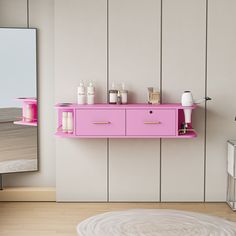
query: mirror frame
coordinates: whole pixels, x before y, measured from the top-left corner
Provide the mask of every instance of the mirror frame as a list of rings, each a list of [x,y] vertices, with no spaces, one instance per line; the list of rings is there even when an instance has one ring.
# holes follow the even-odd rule
[[[36,90],[37,108],[37,149],[37,167],[35,170],[31,170],[12,172],[0,173],[0,190],[4,189],[3,188],[3,175],[8,175],[13,174],[24,173],[39,172],[40,170],[40,142],[39,138],[40,117],[39,110],[40,112],[39,106],[40,108],[39,97],[39,82],[38,63],[38,33],[37,28],[33,27],[0,27],[0,29],[18,29],[31,30],[35,30],[35,60],[36,66],[35,64],[36,72],[35,70],[36,82]]]

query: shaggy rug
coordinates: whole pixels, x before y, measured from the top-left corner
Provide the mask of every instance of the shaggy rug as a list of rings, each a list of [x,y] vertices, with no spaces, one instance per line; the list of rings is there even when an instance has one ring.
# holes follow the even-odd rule
[[[236,236],[236,223],[225,220],[221,218],[211,216],[197,213],[182,211],[171,210],[153,209],[150,210],[146,209],[135,209],[137,210],[118,211],[101,214],[94,216],[83,221],[77,226],[77,230],[78,236],[194,236]]]

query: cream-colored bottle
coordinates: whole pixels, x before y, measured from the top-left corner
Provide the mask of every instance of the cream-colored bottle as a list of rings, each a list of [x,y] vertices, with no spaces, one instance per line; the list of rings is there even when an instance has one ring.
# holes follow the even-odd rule
[[[90,82],[88,87],[87,88],[87,104],[88,104],[90,105],[95,103],[95,88],[92,82]]]

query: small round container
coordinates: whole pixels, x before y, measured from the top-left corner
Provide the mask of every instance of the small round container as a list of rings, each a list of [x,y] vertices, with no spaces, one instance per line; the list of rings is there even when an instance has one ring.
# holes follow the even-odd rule
[[[121,103],[123,104],[127,104],[128,102],[128,91],[126,90],[122,90],[121,93]]]
[[[117,100],[118,90],[109,90],[109,104],[116,104],[117,102]]]

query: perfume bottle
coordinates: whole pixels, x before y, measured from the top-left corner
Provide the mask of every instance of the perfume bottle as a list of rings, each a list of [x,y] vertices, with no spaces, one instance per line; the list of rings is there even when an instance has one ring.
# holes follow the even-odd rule
[[[112,104],[116,104],[117,102],[117,100],[118,90],[115,89],[115,85],[113,81],[111,90],[109,90],[109,103]]]
[[[116,104],[121,104],[122,102],[121,92],[118,90],[117,95],[117,100]]]

